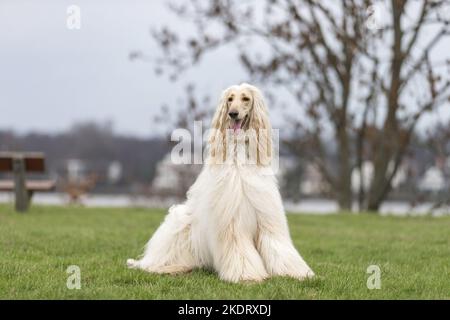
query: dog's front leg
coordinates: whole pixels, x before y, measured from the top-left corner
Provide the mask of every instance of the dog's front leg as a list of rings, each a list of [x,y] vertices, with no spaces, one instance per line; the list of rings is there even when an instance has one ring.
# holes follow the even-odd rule
[[[263,281],[268,275],[263,262],[254,245],[253,240],[239,232],[236,232],[235,227],[232,225],[225,230],[217,235],[213,251],[215,269],[217,270],[221,279],[229,282],[250,281]]]
[[[258,228],[256,244],[258,251],[262,258],[267,271],[272,276],[288,276],[302,280],[314,276],[314,273],[295,248],[290,236],[286,218],[281,206],[266,206],[268,210],[258,211]]]
[[[267,272],[272,276],[290,276],[301,280],[314,276],[314,273],[300,255],[294,246],[290,237],[289,232],[284,214],[265,214],[260,212],[259,217],[257,243],[258,250],[264,262]]]

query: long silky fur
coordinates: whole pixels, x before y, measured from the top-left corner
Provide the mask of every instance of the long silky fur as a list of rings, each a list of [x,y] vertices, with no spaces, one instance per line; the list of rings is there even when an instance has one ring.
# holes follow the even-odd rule
[[[230,88],[224,91],[212,121],[212,130],[209,140],[209,155],[203,170],[187,193],[186,202],[171,207],[164,221],[147,244],[143,256],[138,260],[131,259],[127,260],[129,268],[138,268],[150,272],[171,274],[190,271],[195,268],[209,268],[215,270],[221,279],[232,282],[247,281],[260,281],[271,276],[290,276],[301,280],[315,275],[300,255],[292,243],[282,202],[275,176],[270,165],[272,157],[272,146],[271,127],[267,109],[261,92],[255,87],[244,83],[239,87],[249,89],[253,96],[253,104],[241,134],[236,135],[230,134],[226,100]],[[236,150],[247,150],[256,145],[255,163],[240,162]]]

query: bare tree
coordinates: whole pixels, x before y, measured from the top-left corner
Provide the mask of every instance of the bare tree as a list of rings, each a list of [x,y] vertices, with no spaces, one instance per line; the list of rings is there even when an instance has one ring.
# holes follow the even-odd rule
[[[166,71],[175,79],[184,70],[193,66],[207,53],[221,46],[233,44],[238,57],[250,76],[259,83],[284,88],[298,103],[297,116],[290,114],[289,120],[297,131],[296,137],[302,136],[314,149],[292,148],[301,157],[308,156],[318,166],[341,208],[350,209],[352,205],[351,173],[354,168],[362,169],[363,161],[371,161],[375,167],[373,177],[361,177],[361,187],[365,179],[371,178],[370,188],[366,191],[362,186],[358,193],[359,208],[376,212],[391,190],[391,183],[402,161],[417,123],[426,114],[448,102],[450,93],[449,61],[439,61],[433,58],[433,50],[450,34],[449,17],[442,14],[449,10],[447,1],[407,0],[373,1],[365,0],[348,0],[328,2],[309,0],[271,0],[248,2],[225,0],[202,1],[188,0],[181,5],[171,7],[175,14],[196,26],[196,32],[185,37],[166,26],[153,33],[163,53],[156,63],[159,72]],[[334,161],[330,161],[330,151],[323,142],[331,137],[335,144]],[[381,11],[382,20],[373,14]],[[252,41],[258,41],[258,45],[251,45]]]

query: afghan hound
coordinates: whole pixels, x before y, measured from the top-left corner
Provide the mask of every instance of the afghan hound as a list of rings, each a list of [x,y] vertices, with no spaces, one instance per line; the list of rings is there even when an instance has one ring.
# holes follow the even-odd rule
[[[271,276],[287,276],[302,280],[314,276],[313,272],[297,251],[292,242],[281,198],[272,166],[272,130],[265,102],[259,89],[251,85],[244,83],[230,87],[224,91],[212,121],[212,126],[208,141],[208,149],[205,165],[195,182],[187,192],[187,200],[182,204],[172,206],[163,222],[146,245],[145,252],[139,260],[128,259],[127,263],[128,267],[141,269],[149,272],[173,274],[187,272],[195,268],[209,268],[215,270],[221,279],[229,282],[252,281],[261,281]]]

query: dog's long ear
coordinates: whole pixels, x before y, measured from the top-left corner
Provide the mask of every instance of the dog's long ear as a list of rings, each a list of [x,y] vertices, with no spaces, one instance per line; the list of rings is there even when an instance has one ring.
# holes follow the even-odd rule
[[[225,137],[226,133],[227,111],[227,100],[229,92],[229,87],[222,94],[218,105],[214,114],[211,126],[211,130],[208,141],[209,146],[210,163],[222,163],[225,158]]]
[[[264,166],[270,165],[272,157],[272,128],[270,122],[267,108],[262,94],[258,88],[249,85],[251,91],[253,95],[253,104],[250,116],[249,128],[255,131],[257,139],[257,164]]]

